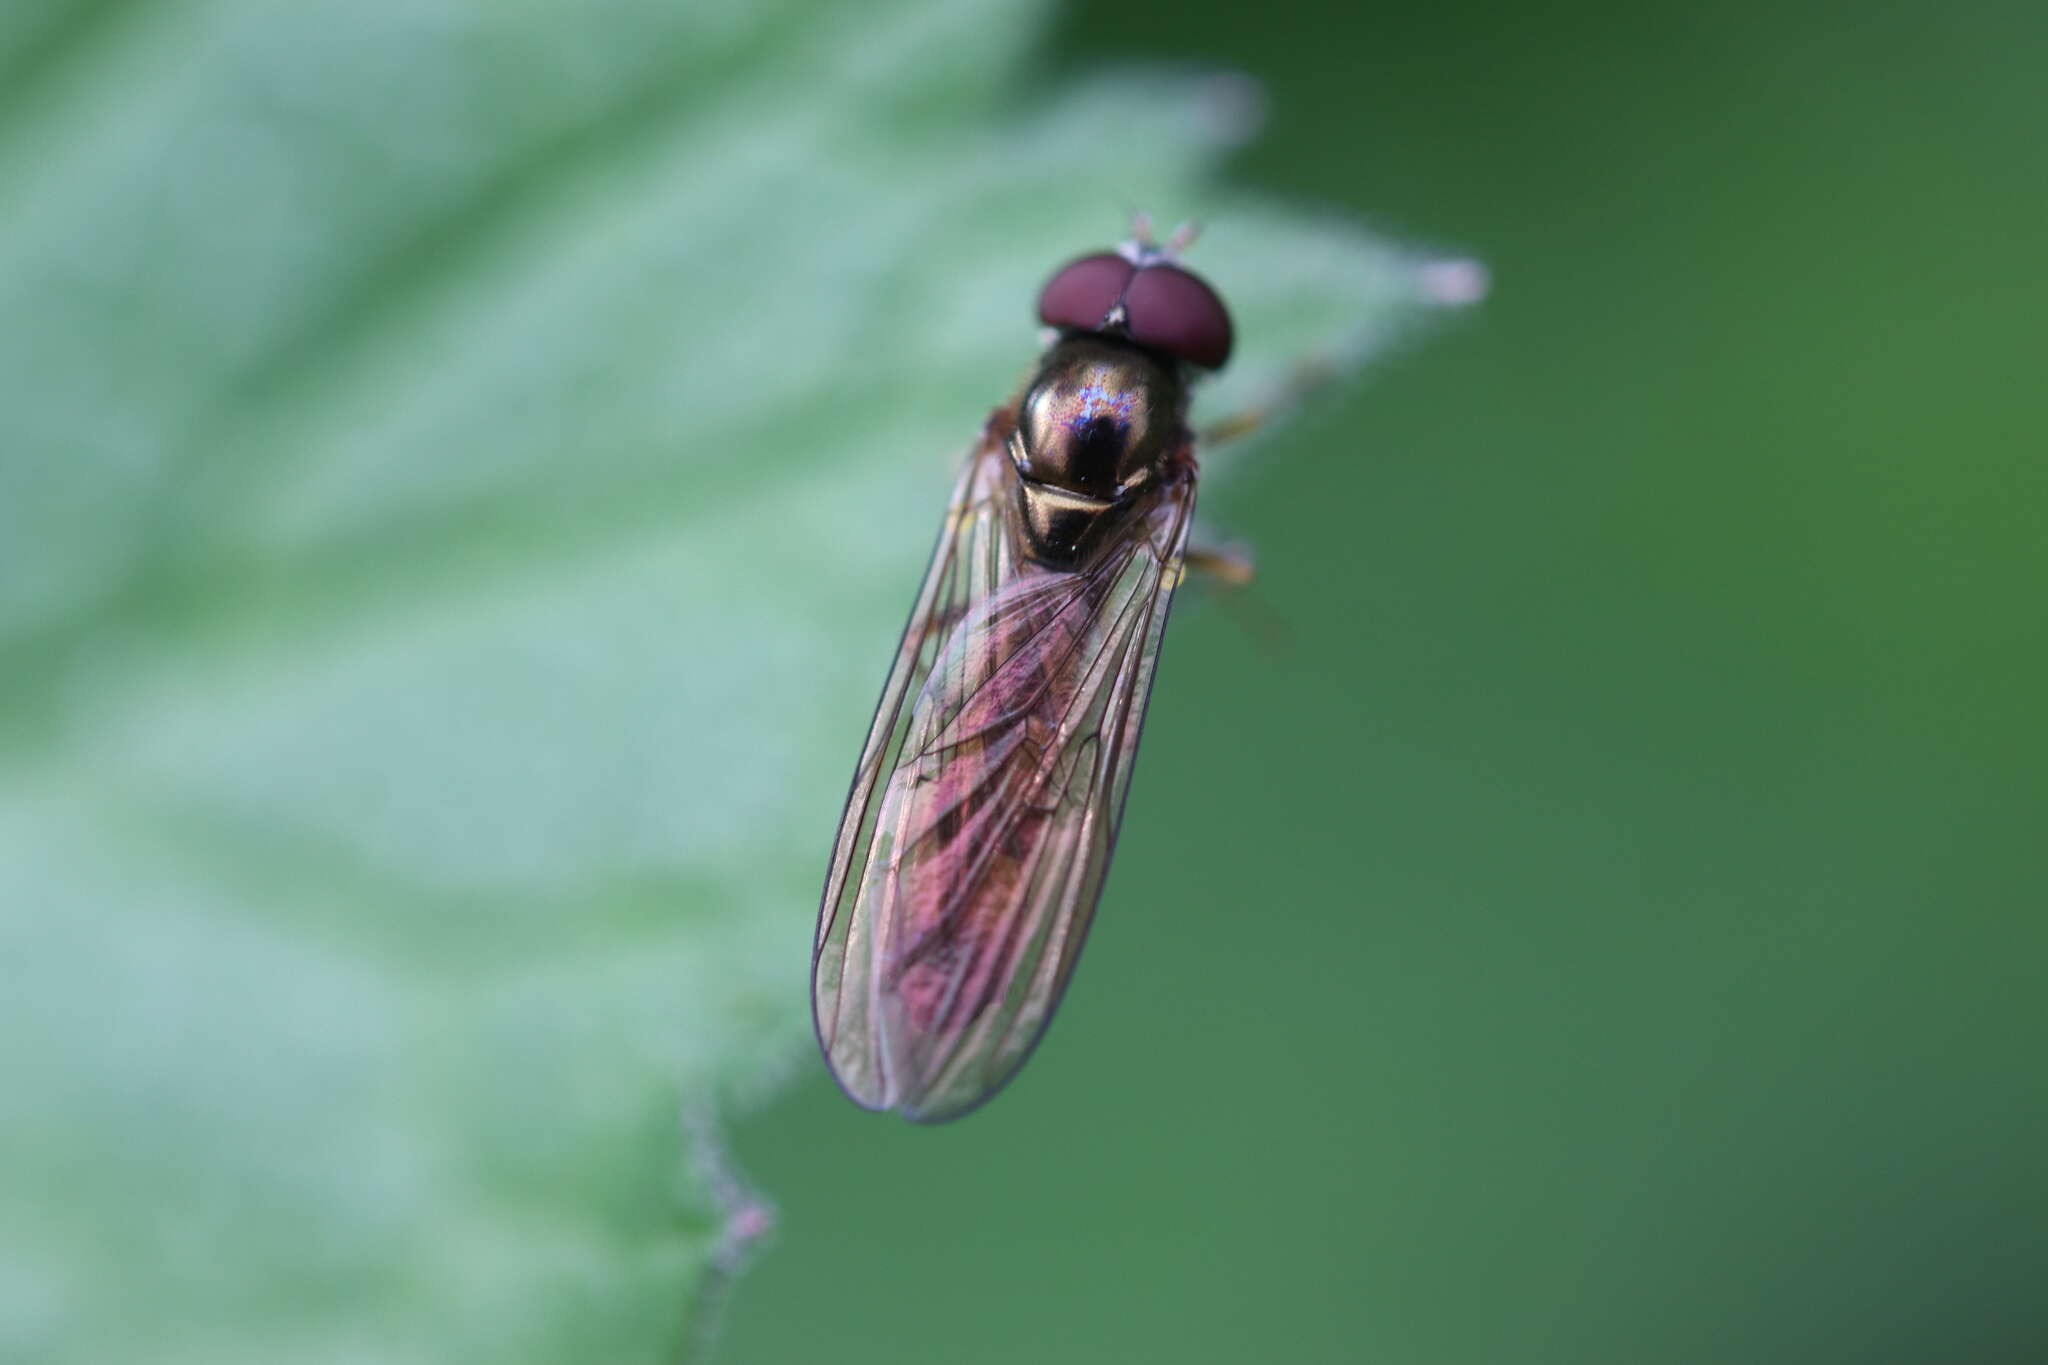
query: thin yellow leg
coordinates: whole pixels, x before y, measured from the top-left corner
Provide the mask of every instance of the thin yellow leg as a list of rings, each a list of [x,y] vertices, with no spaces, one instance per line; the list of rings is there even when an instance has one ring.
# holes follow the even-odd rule
[[[1310,393],[1338,376],[1339,370],[1327,357],[1311,356],[1297,362],[1277,390],[1260,403],[1211,423],[1198,433],[1198,449],[1220,445],[1250,434],[1290,415]]]
[[[1256,576],[1255,565],[1248,548],[1241,545],[1207,547],[1191,547],[1185,553],[1184,559],[1189,570],[1213,578],[1231,587],[1242,587],[1251,584]]]

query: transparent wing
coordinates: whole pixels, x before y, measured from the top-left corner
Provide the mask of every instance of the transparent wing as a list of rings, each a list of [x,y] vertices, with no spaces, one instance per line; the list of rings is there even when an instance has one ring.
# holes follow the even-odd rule
[[[1178,582],[1194,494],[1192,470],[1177,471],[1085,573],[1053,572],[1016,558],[1006,522],[1008,462],[999,440],[985,440],[968,462],[855,777],[825,891],[814,963],[814,1010],[821,1044],[841,1085],[858,1103],[928,1121],[954,1117],[987,1099],[1015,1072],[1043,1031],[1072,972],[1100,892],[1116,833],[1170,598]]]

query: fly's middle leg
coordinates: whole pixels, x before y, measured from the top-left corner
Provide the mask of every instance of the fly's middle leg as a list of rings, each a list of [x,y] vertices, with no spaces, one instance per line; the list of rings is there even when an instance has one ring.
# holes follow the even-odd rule
[[[1250,585],[1256,577],[1256,566],[1250,547],[1241,541],[1206,545],[1192,545],[1185,551],[1184,562],[1190,572],[1230,587],[1242,587]]]

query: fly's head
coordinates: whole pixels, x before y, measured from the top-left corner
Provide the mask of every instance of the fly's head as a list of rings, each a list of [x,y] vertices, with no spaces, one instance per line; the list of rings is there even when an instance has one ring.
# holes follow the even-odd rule
[[[1041,321],[1065,334],[1092,333],[1121,338],[1203,371],[1219,370],[1228,360],[1235,336],[1228,310],[1214,289],[1180,263],[1179,252],[1193,237],[1193,228],[1181,228],[1164,246],[1153,243],[1146,220],[1140,219],[1134,238],[1111,252],[1094,253],[1072,260],[1053,275],[1040,294],[1038,309]]]

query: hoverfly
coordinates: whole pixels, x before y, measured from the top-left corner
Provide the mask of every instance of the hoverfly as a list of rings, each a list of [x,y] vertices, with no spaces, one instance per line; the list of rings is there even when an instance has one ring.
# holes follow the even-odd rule
[[[1182,575],[1198,475],[1187,417],[1191,381],[1225,364],[1233,345],[1231,318],[1216,291],[1179,263],[1189,230],[1156,246],[1141,220],[1132,242],[1064,264],[1041,290],[1037,315],[1055,333],[1027,384],[992,414],[966,459],[850,788],[822,899],[813,957],[813,1010],[819,1042],[839,1085],[860,1105],[928,1122],[957,1117],[992,1097],[1020,1067],[1045,1029],[1074,970],[1111,859],[1170,602]]]

